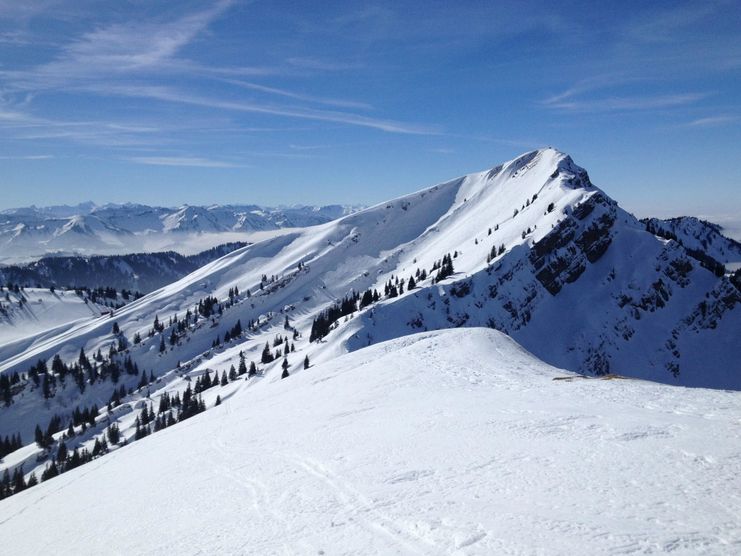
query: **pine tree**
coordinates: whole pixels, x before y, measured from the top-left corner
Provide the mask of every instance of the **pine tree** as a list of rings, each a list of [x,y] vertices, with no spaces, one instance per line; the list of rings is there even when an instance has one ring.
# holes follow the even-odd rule
[[[13,492],[17,494],[17,493],[22,491],[26,489],[27,485],[25,481],[23,470],[23,465],[15,469],[13,479]]]
[[[120,437],[120,431],[117,423],[113,423],[108,429],[108,439],[109,443],[114,445],[119,443]]]
[[[56,461],[53,460],[50,464],[42,473],[41,478],[42,482],[57,476],[59,475],[59,470],[58,470]]]
[[[282,379],[286,378],[290,375],[289,374],[288,370],[289,364],[286,357],[283,361],[282,366],[283,371],[281,377]]]
[[[306,355],[304,360],[303,367],[304,369],[308,369],[310,365],[309,355]]]
[[[60,462],[64,462],[67,458],[68,452],[66,445],[64,441],[61,441],[58,447],[56,456],[56,460]]]
[[[273,356],[270,350],[270,347],[268,342],[266,342],[266,343],[261,356],[261,361],[263,364],[267,364],[273,361]]]
[[[37,423],[35,430],[35,441],[37,445],[41,448],[43,448],[45,443],[44,442],[44,436],[42,431],[39,425]]]

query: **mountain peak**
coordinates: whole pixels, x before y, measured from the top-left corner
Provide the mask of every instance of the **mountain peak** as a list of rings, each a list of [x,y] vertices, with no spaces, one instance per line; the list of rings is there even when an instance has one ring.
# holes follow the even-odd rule
[[[545,147],[524,153],[483,173],[485,181],[496,187],[509,182],[517,184],[517,188],[527,190],[530,196],[540,194],[546,189],[553,189],[562,193],[571,190],[586,190],[590,191],[596,189],[590,180],[587,171],[575,163],[571,156],[553,147]]]

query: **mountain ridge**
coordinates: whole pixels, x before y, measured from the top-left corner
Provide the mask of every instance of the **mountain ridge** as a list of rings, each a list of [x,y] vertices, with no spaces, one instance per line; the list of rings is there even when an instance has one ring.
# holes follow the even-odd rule
[[[415,272],[415,268],[429,268],[446,253],[456,251],[455,263],[467,276],[489,269],[493,261],[517,259],[527,282],[533,279],[552,297],[594,265],[610,247],[615,229],[627,238],[625,249],[649,250],[651,257],[663,257],[662,272],[650,271],[655,280],[642,279],[639,297],[621,307],[645,318],[668,303],[668,283],[684,294],[685,274],[694,272],[702,283],[693,298],[701,299],[716,281],[696,268],[680,247],[646,232],[642,225],[590,182],[587,172],[575,165],[570,157],[550,148],[527,153],[500,167],[440,184],[305,231],[269,240],[231,253],[219,261],[217,267],[233,268],[232,277],[241,290],[258,288],[261,275],[284,275],[303,261],[312,268],[312,277],[320,273],[321,280],[301,280],[304,287],[323,290],[329,299],[339,299],[349,292],[381,287],[391,277]],[[208,265],[192,276],[155,293],[149,299],[168,298],[168,292],[184,286],[192,294],[214,266]],[[527,323],[521,321],[528,307],[511,307],[512,318],[494,324],[511,331]],[[492,257],[489,249],[478,243],[505,245],[504,253]],[[282,295],[285,304],[270,303],[272,311],[301,300]],[[255,258],[265,262],[265,271],[255,275]],[[209,292],[219,298],[225,294],[227,286]],[[260,315],[254,310],[245,310],[246,321]],[[630,321],[620,318],[614,326],[630,326]],[[524,260],[540,250],[542,256]],[[290,253],[289,257],[274,258],[279,253]],[[134,310],[138,305],[133,303],[125,311]],[[631,295],[621,291],[610,296]],[[599,366],[591,372],[606,370]],[[574,362],[563,366],[573,369]],[[407,256],[412,249],[417,256]],[[247,265],[237,270],[243,260]],[[493,229],[491,239],[487,230]]]
[[[85,447],[111,423],[119,423],[122,439],[136,440],[134,417],[151,400],[161,399],[165,392],[182,394],[186,386],[216,375],[224,385],[245,380],[248,384],[281,380],[283,360],[292,374],[300,360],[318,365],[377,343],[440,329],[484,326],[502,331],[545,363],[589,376],[616,374],[684,386],[741,389],[741,364],[738,357],[737,332],[741,327],[741,274],[707,268],[679,242],[655,234],[590,181],[588,173],[555,148],[533,151],[492,169],[453,179],[318,226],[292,230],[231,252],[192,273],[101,318],[84,320],[0,346],[0,376],[15,377],[6,390],[8,405],[0,408],[0,434],[29,436],[35,425],[49,423],[56,442],[75,407],[110,407],[88,427],[86,435],[69,446]],[[25,449],[25,463],[44,467],[44,449]],[[58,359],[57,368],[66,370],[66,383],[48,366]],[[84,354],[97,354],[94,362],[85,362]],[[254,365],[246,377],[236,371]]]

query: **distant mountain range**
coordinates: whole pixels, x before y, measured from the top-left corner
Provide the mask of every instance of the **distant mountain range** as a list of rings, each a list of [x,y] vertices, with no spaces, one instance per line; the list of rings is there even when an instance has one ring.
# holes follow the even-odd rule
[[[73,206],[29,207],[0,211],[0,263],[7,264],[26,262],[48,255],[106,255],[173,250],[187,255],[230,241],[249,241],[249,236],[256,233],[321,224],[351,213],[361,207],[336,205],[322,206],[263,207],[255,205],[241,205],[183,206],[175,208],[155,207],[137,204],[108,204],[99,206],[89,202]]]

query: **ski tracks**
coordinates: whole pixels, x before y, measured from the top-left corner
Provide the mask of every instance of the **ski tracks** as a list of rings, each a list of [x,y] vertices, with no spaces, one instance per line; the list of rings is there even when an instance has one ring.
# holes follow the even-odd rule
[[[275,463],[307,475],[321,484],[323,495],[329,494],[336,500],[338,512],[346,516],[348,522],[358,525],[374,536],[381,536],[395,553],[416,554],[433,554],[444,553],[441,549],[379,509],[377,504],[360,492],[355,486],[332,471],[326,466],[313,458],[293,453],[274,452],[269,454],[239,451],[239,454],[230,449],[222,434],[216,434],[212,442],[215,468],[219,474],[247,491],[252,501],[252,509],[258,514],[269,516],[275,525],[275,535],[279,540],[290,528],[289,518],[278,506],[290,501],[290,497],[272,497],[268,495],[268,488],[262,483],[247,476],[245,458],[264,461],[258,465],[265,466],[264,460],[269,459],[277,460]],[[225,419],[229,419],[233,412],[231,400],[227,398],[224,402]],[[230,468],[229,464],[238,454],[241,460],[238,467]],[[290,548],[283,544],[284,549]]]
[[[348,519],[360,525],[370,532],[376,534],[380,533],[390,541],[397,548],[406,553],[421,554],[432,554],[440,552],[425,539],[408,529],[388,515],[379,510],[376,504],[360,492],[350,483],[331,471],[324,465],[316,460],[295,454],[273,454],[281,459],[317,479],[326,486],[341,506],[341,511],[347,515]]]

